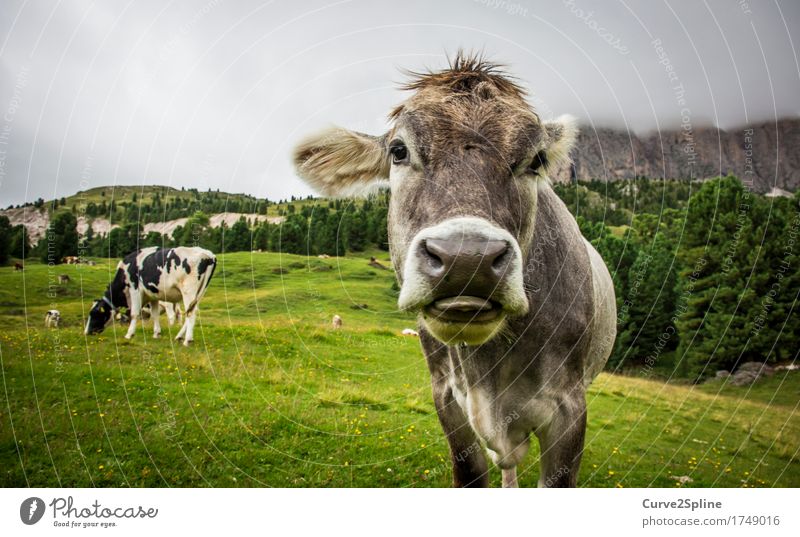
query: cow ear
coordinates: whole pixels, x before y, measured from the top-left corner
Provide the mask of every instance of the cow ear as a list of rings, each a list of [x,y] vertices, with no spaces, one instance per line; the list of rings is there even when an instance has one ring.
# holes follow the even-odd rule
[[[385,140],[386,136],[376,137],[336,127],[333,127],[308,137],[296,146],[293,154],[294,162],[298,175],[312,187],[325,196],[340,197],[365,195],[385,185],[389,174],[389,161]]]
[[[553,120],[544,123],[544,127],[547,133],[549,141],[546,149],[547,163],[545,166],[545,174],[549,174],[558,170],[563,166],[571,161],[570,157],[570,153],[575,143],[578,132],[577,120],[573,117],[568,115],[563,115]]]

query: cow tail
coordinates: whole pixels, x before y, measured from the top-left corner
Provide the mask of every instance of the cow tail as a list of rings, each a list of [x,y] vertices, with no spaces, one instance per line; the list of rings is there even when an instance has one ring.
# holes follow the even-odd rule
[[[217,263],[216,257],[212,258],[212,263],[209,270],[207,270],[203,276],[203,280],[197,293],[195,299],[191,302],[187,308],[185,313],[187,315],[195,309],[199,301],[203,296],[210,282],[215,270]]]

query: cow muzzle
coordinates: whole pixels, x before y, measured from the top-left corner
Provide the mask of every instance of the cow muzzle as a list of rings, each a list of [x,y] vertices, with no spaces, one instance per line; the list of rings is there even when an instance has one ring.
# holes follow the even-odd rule
[[[520,248],[515,238],[509,233],[485,220],[477,218],[455,218],[423,230],[412,240],[403,269],[403,283],[399,300],[400,309],[421,312],[424,324],[436,338],[448,344],[465,343],[474,345],[486,342],[500,331],[507,317],[524,315],[528,310],[528,301],[524,291]]]

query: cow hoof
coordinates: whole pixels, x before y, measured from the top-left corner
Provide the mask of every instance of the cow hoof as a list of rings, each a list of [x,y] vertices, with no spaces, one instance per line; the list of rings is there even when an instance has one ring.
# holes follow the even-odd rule
[[[127,335],[123,337],[125,338],[123,339],[130,340],[133,338],[133,335]]]
[[[156,339],[160,338],[161,334],[160,333],[159,334],[155,334],[154,333],[153,338]]]
[[[192,341],[190,340],[185,340],[183,344],[184,346],[189,347]]]

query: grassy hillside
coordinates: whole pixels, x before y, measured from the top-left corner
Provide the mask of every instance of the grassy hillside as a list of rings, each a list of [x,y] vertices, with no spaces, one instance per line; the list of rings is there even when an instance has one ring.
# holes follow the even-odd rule
[[[132,186],[116,185],[91,188],[57,200],[58,204],[57,210],[69,210],[73,205],[80,208],[92,203],[99,205],[104,202],[109,204],[113,201],[119,205],[127,203],[133,205],[152,204],[157,196],[163,205],[179,200],[186,202],[192,202],[210,194],[214,198],[235,206],[237,212],[258,212],[266,200],[248,194],[213,191],[209,193],[204,191],[180,189],[162,185],[136,185]],[[288,200],[270,201],[267,210],[268,216],[277,216],[285,210],[287,205],[291,203],[299,210],[306,204],[314,203],[315,199],[299,199],[294,201]],[[41,200],[40,205],[45,208],[52,208],[54,200]]]
[[[130,343],[122,339],[126,327],[112,326],[103,335],[86,339],[82,333],[82,316],[110,279],[116,260],[100,260],[97,266],[59,266],[54,269],[28,262],[23,273],[0,267],[0,368],[2,384],[0,407],[0,486],[446,486],[451,482],[447,448],[432,405],[427,369],[417,339],[399,336],[402,328],[415,326],[412,317],[396,312],[391,272],[368,267],[369,251],[361,257],[321,259],[268,253],[224,254],[202,307],[194,346],[187,350],[168,337],[152,340],[150,321]],[[777,375],[750,389],[710,384],[694,387],[602,374],[589,391],[589,427],[580,481],[583,486],[677,486],[676,476],[690,476],[689,486],[800,486],[800,421],[797,410],[800,375],[796,372]],[[536,486],[538,447],[534,447],[519,472],[522,486]],[[58,331],[43,328],[43,312],[55,306],[65,319]],[[329,319],[336,313],[345,319],[342,331],[332,332]],[[58,274],[70,274],[71,284],[52,284]],[[493,469],[492,483],[499,486],[499,472]]]

